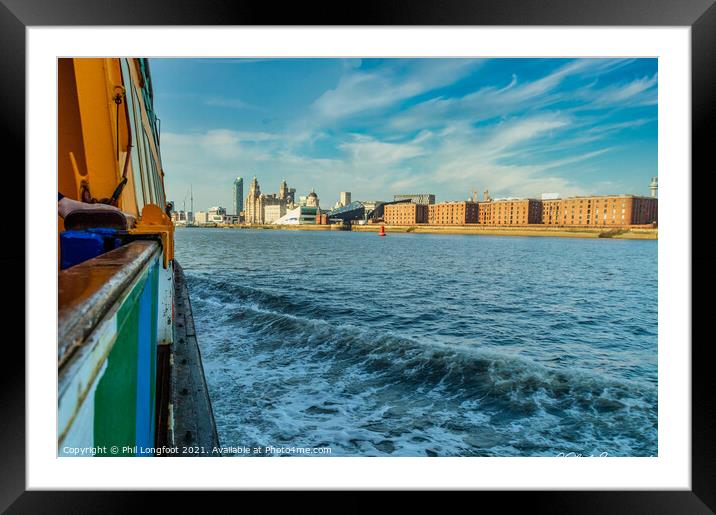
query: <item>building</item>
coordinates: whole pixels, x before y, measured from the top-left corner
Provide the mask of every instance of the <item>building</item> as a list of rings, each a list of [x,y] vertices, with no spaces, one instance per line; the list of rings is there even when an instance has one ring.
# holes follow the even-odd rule
[[[301,210],[304,209],[300,206],[286,212],[284,216],[272,222],[273,224],[280,225],[298,225],[300,221]]]
[[[244,209],[243,190],[243,181],[242,177],[237,177],[233,184],[233,214],[238,215]]]
[[[587,227],[592,226],[621,226],[654,224],[658,222],[658,202],[656,198],[627,195],[592,196],[561,198],[555,193],[542,194],[541,200],[509,198],[478,202],[478,223],[490,225],[516,226],[534,224]]]
[[[316,207],[309,207],[306,206],[297,208],[300,210],[299,224],[317,224],[317,217],[320,216],[320,209]]]
[[[274,222],[282,217],[286,214],[286,206],[285,202],[274,203],[268,204],[264,206],[264,219],[263,223],[268,224],[274,223]]]
[[[473,224],[478,222],[478,203],[470,201],[460,201],[456,202],[447,202],[428,205],[428,223],[432,225],[452,225]]]
[[[312,189],[310,193],[307,195],[306,200],[306,207],[311,207],[320,208],[319,201],[319,199],[317,195],[313,189]]]
[[[408,200],[413,203],[426,205],[435,204],[435,195],[426,193],[424,194],[406,194],[394,195],[394,201]]]
[[[289,209],[293,209],[295,202],[295,196],[296,188],[289,188],[287,184],[285,179],[280,183],[278,198],[284,202],[285,206]]]
[[[493,208],[493,204],[491,200],[490,201],[488,195],[486,200],[482,202],[478,202],[478,219],[477,223],[482,224],[488,224],[492,222],[493,216],[492,210]]]
[[[295,207],[296,206],[295,199],[296,188],[288,188],[286,198],[286,204],[291,208]]]
[[[543,195],[542,206],[542,218],[541,223],[544,224],[553,225],[558,224],[562,216],[562,204],[563,200],[558,198],[544,199]]]
[[[261,195],[260,186],[255,175],[250,186],[249,192],[246,198],[246,203],[244,207],[246,215],[246,221],[249,223],[263,223],[263,205],[261,202]]]
[[[261,193],[259,184],[255,176],[251,184],[244,208],[246,222],[253,224],[263,224],[272,223],[285,215],[287,211],[294,208],[295,188],[289,188],[284,179],[281,183],[278,194],[267,194]]]
[[[288,212],[281,218],[272,223],[274,224],[287,225],[295,225],[316,224],[317,220],[320,215],[320,211],[316,208],[303,206],[299,206]]]
[[[207,212],[200,211],[195,213],[194,219],[194,223],[201,225],[201,224],[205,224],[209,222],[209,216],[208,212]]]
[[[320,217],[322,216],[317,208],[302,206],[298,206],[286,212],[282,217],[275,220],[272,223],[276,225],[296,225],[315,224],[320,222]],[[327,216],[324,222],[327,223]]]
[[[339,197],[340,208],[341,207],[346,206],[351,203],[351,192],[340,192]]]
[[[517,225],[538,224],[542,223],[542,201],[535,199],[500,199],[491,201],[491,208],[485,211],[484,223],[490,225]]]
[[[384,207],[384,213],[383,217],[386,224],[393,225],[406,225],[423,224],[428,222],[428,205],[411,202],[389,204]]]
[[[179,211],[173,211],[171,215],[171,220],[176,223],[180,223],[185,224],[187,223],[187,214],[185,211],[181,210]]]
[[[225,221],[226,214],[226,209],[222,207],[213,207],[209,209],[207,213],[208,221],[218,224],[223,224]]]
[[[609,195],[607,196],[593,196],[575,197],[542,201],[542,223],[548,225],[579,226],[611,226],[644,225],[658,222],[658,202],[657,198],[628,195]]]
[[[405,200],[391,201],[392,202],[376,201],[364,202],[365,208],[365,214],[366,220],[375,223],[384,221],[384,216],[385,208],[390,205],[407,203],[411,202],[407,199],[403,199]]]

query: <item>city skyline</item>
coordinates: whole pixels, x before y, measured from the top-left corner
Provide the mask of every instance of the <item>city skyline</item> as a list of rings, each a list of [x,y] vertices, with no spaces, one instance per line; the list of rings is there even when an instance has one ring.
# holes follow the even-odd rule
[[[541,193],[557,192],[563,195],[630,193],[648,196],[648,182],[657,172],[657,59],[219,59],[152,59],[156,110],[162,121],[162,150],[164,165],[173,177],[166,187],[178,204],[193,183],[195,206],[231,205],[231,183],[237,177],[259,177],[262,183],[278,185],[286,177],[302,195],[314,188],[327,203],[335,204],[341,191],[351,191],[354,199],[389,200],[394,195],[428,190],[442,200],[465,200],[472,190],[489,190],[497,197],[539,197]]]

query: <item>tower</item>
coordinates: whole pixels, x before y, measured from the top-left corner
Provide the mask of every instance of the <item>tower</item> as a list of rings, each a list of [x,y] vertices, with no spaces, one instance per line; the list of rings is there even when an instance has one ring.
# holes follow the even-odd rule
[[[233,206],[234,214],[238,215],[244,210],[243,189],[243,181],[242,177],[237,177],[233,184]]]
[[[650,185],[651,197],[653,198],[657,198],[658,182],[658,178],[656,177],[652,177],[651,180]]]
[[[288,187],[285,179],[280,183],[278,198],[281,200],[286,200],[287,195],[288,191]]]
[[[287,205],[291,205],[291,206],[295,205],[295,198],[296,188],[289,188],[288,191],[287,195],[286,200]]]
[[[247,223],[262,223],[263,216],[262,201],[260,187],[256,177],[254,176],[250,186],[249,192],[246,198],[245,215]]]

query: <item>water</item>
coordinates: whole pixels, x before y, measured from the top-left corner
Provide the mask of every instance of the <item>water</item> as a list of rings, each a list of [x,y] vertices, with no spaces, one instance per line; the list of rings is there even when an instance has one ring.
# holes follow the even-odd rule
[[[207,380],[221,443],[228,446],[330,447],[332,456],[551,456],[572,452],[584,455],[657,456],[657,241],[391,234],[383,239],[372,233],[204,229],[176,230],[176,253],[187,277]]]

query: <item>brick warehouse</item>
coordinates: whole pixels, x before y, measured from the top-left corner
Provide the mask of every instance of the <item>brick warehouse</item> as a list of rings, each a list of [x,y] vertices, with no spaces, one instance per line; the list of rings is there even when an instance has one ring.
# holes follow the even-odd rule
[[[424,204],[418,204],[410,202],[410,203],[389,204],[384,207],[384,220],[386,224],[393,225],[410,225],[428,223],[428,205]]]
[[[428,206],[428,223],[434,225],[454,225],[473,224],[478,223],[478,203],[469,201],[461,201],[456,202],[446,202],[438,204],[433,204]]]
[[[562,199],[506,199],[477,202],[446,202],[428,206],[428,223],[434,225],[457,225],[477,223],[487,225],[512,226],[531,225],[574,226],[614,226],[647,225],[658,223],[658,198],[629,195],[598,196],[571,197]]]
[[[604,226],[644,225],[658,222],[658,199],[650,197],[642,197],[630,195],[611,195],[605,196],[575,197],[560,199],[542,200],[542,208],[541,223],[547,225]]]
[[[492,225],[515,225],[538,224],[542,222],[542,201],[534,199],[505,199],[486,202],[480,202],[478,209],[478,223]]]

